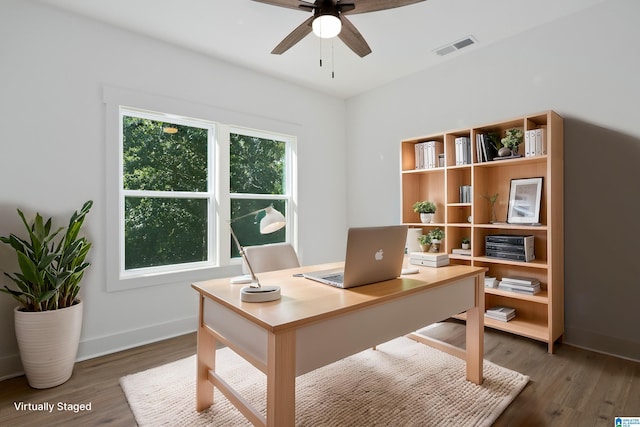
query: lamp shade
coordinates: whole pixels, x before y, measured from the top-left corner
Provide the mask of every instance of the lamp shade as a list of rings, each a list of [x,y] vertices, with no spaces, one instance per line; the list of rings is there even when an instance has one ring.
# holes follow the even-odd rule
[[[340,19],[336,16],[329,14],[324,14],[326,15],[321,15],[314,19],[312,23],[312,28],[315,35],[321,38],[331,38],[336,36],[340,33],[342,24]]]
[[[286,225],[286,221],[282,213],[281,213],[272,207],[266,207],[265,210],[265,216],[261,219],[260,224],[260,234],[269,234],[274,232],[282,228]]]

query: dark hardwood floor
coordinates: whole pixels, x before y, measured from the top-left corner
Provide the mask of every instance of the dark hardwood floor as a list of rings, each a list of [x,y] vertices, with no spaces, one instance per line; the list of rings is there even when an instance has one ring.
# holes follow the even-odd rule
[[[499,365],[529,375],[530,382],[494,425],[499,426],[613,426],[615,416],[629,416],[640,417],[640,363],[591,352],[566,345],[558,345],[555,354],[549,356],[545,344],[493,330],[487,329],[485,335],[485,359]],[[34,390],[29,387],[24,376],[0,382],[0,426],[136,426],[135,420],[118,382],[120,377],[167,363],[194,354],[196,349],[196,334],[188,335],[77,363],[72,378],[64,384],[48,390]],[[464,325],[457,321],[448,321],[429,329],[425,334],[459,346],[464,346]],[[46,402],[52,403],[91,404],[91,411],[74,412],[55,410],[51,413],[18,410],[15,405],[21,402],[36,404]]]

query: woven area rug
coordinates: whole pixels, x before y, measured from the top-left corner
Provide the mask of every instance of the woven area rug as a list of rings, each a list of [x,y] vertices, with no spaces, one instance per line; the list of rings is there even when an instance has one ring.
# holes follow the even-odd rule
[[[530,379],[526,376],[484,361],[484,383],[479,386],[465,380],[465,365],[462,360],[407,338],[398,338],[378,346],[376,350],[370,349],[296,378],[296,425],[313,427],[328,426],[431,426],[439,425],[472,426],[490,426],[525,386]],[[194,356],[121,378],[120,383],[139,426],[240,426],[251,425],[229,402],[220,391],[215,390],[214,404],[209,409],[199,413],[195,411],[195,380],[196,360]],[[265,415],[266,399],[266,380],[264,375],[226,347],[217,351],[216,370],[229,383]]]

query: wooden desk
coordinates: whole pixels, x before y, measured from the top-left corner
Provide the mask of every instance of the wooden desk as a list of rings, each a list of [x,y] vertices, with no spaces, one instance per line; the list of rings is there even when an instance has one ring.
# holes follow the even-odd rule
[[[282,289],[282,300],[264,303],[247,303],[240,300],[240,285],[232,285],[227,278],[196,283],[191,286],[200,293],[197,341],[197,372],[196,409],[200,412],[213,404],[213,386],[217,387],[254,425],[285,427],[295,425],[295,377],[433,323],[466,311],[466,351],[444,345],[439,348],[466,359],[466,378],[477,384],[482,383],[484,306],[484,268],[454,265],[438,268],[422,267],[419,274],[345,290],[335,288],[293,275],[300,272],[340,267],[342,262],[259,274],[262,285],[279,285]],[[215,352],[217,341],[226,345],[267,375],[267,418],[250,405],[215,372]]]

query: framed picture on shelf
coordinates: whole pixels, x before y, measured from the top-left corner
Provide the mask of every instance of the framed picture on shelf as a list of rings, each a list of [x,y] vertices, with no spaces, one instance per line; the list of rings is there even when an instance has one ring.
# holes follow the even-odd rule
[[[511,179],[507,222],[517,224],[538,224],[540,220],[540,211],[543,177],[536,177],[538,178]]]

